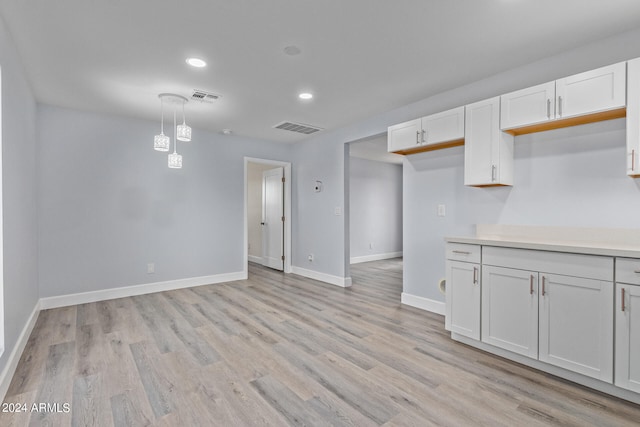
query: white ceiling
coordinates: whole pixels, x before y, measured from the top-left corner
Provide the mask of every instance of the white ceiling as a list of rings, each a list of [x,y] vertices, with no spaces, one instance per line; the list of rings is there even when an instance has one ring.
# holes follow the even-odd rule
[[[38,101],[70,108],[159,120],[158,92],[173,92],[190,97],[192,89],[209,90],[223,96],[212,105],[190,102],[187,108],[188,119],[196,129],[218,132],[227,127],[240,135],[282,142],[296,142],[307,136],[271,128],[285,119],[330,129],[428,97],[434,94],[601,38],[640,27],[640,0],[268,0],[1,0],[0,12],[14,39]],[[185,64],[185,57],[199,56],[210,64],[204,69],[193,69]],[[282,50],[291,44],[300,47],[302,54],[287,57]],[[299,101],[297,93],[303,90],[315,93],[313,101]]]

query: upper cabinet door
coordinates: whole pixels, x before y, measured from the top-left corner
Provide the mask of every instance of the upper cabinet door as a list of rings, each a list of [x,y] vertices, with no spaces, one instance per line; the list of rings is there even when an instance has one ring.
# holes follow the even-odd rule
[[[626,103],[626,63],[623,62],[556,80],[556,118],[565,118],[625,107]]]
[[[422,143],[422,135],[421,118],[413,120],[395,125],[388,128],[388,152],[394,152],[414,148]]]
[[[464,106],[449,110],[422,118],[422,123],[423,141],[427,144],[436,144],[450,141],[459,140],[464,138]]]
[[[627,104],[626,134],[627,144],[627,175],[634,177],[640,177],[640,58],[628,61]]]
[[[512,92],[501,96],[501,129],[505,129],[516,128],[521,126],[534,124],[551,120],[555,118],[555,81]]]
[[[465,112],[465,147],[464,170],[464,184],[471,186],[482,186],[513,185],[513,136],[500,131],[500,97],[495,97],[490,99],[467,105]]]

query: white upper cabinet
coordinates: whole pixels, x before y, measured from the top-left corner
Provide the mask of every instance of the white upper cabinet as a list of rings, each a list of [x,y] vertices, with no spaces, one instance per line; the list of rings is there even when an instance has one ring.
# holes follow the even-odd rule
[[[556,118],[566,118],[603,111],[619,108],[624,108],[626,104],[626,63],[624,62],[570,76],[556,81]]]
[[[624,117],[626,101],[626,63],[622,62],[571,76],[547,83],[509,93],[501,96],[501,129],[516,135],[620,117]]]
[[[628,75],[627,86],[627,112],[626,127],[627,149],[627,175],[634,177],[640,177],[640,81],[640,58],[629,61],[627,71]]]
[[[513,185],[513,136],[500,130],[500,97],[495,97],[490,99],[467,105],[465,112],[465,133],[464,184],[471,186],[482,186]]]
[[[408,154],[431,150],[439,148],[445,148],[456,145],[462,145],[464,137],[464,107],[459,107],[454,109],[435,114],[389,127],[388,130],[388,152],[400,152],[404,154]]]
[[[454,109],[424,117],[422,119],[423,143],[429,145],[443,143],[456,140],[460,140],[464,138],[464,107],[459,107]]]
[[[520,90],[501,96],[501,128],[506,129],[515,128],[547,121],[555,117],[555,82],[547,83]]]
[[[422,128],[421,119],[416,119],[388,127],[388,152],[394,152],[414,148],[420,145],[420,140]]]

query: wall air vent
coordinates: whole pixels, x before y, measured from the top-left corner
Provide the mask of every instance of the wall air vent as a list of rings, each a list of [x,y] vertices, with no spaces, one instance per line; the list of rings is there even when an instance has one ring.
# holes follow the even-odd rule
[[[285,130],[305,134],[311,134],[323,130],[323,128],[305,124],[291,122],[285,121],[273,126],[273,128]]]
[[[220,95],[205,91],[201,90],[194,89],[192,94],[191,97],[192,100],[196,100],[205,103],[212,103],[217,100],[221,97]]]

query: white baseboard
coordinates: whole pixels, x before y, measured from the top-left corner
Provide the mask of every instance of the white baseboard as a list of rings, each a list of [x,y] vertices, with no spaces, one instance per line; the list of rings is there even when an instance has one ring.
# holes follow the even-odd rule
[[[302,268],[296,266],[292,266],[292,273],[302,276],[334,285],[342,287],[349,287],[352,285],[352,281],[351,277],[341,277],[319,272]]]
[[[237,272],[167,281],[123,287],[80,293],[59,296],[40,298],[40,305],[41,309],[47,309],[94,302],[139,295],[211,284],[227,282],[247,279],[247,274],[245,271]]]
[[[34,327],[40,311],[40,302],[38,301],[35,306],[22,331],[19,336],[17,341],[11,353],[8,358],[4,369],[0,375],[0,402],[3,402],[18,364],[24,350]]]
[[[401,295],[401,303],[407,305],[424,310],[438,314],[445,315],[445,303],[443,302],[432,300],[427,298],[409,294],[403,292]]]
[[[258,256],[252,255],[248,255],[248,261],[253,262],[258,264],[262,264],[263,260],[263,258]]]
[[[384,253],[369,255],[353,257],[350,258],[350,264],[354,264],[379,260],[395,258],[404,256],[402,251],[401,251],[399,252]]]

